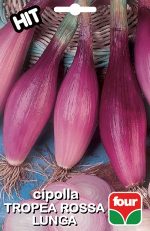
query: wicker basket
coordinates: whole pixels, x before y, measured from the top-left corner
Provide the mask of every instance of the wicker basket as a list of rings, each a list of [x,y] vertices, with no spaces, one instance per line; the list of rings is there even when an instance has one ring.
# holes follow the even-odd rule
[[[95,67],[107,67],[108,62],[109,58],[110,33],[110,6],[108,5],[98,6],[96,13],[92,14],[93,30],[93,41],[94,55]],[[58,26],[63,19],[66,14],[55,13],[51,8],[47,8],[42,15],[43,19],[43,23],[37,30],[30,52],[30,65],[36,62],[41,55],[53,36],[56,31]],[[17,11],[21,10],[28,0],[0,0],[0,18],[4,24],[6,23],[12,13],[19,12]],[[129,0],[128,11],[129,35],[130,39],[134,38],[135,32],[135,28],[137,21],[137,0]],[[64,59],[64,63],[65,67],[69,67],[71,64],[73,59],[76,52],[76,48],[78,43],[78,31],[77,31],[65,52]]]

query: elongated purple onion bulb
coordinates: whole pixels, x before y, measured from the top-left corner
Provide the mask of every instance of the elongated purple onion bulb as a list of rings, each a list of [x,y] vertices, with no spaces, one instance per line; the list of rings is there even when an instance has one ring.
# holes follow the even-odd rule
[[[133,70],[131,66],[128,45],[128,37],[126,9],[126,0],[118,1],[120,0],[112,0],[111,3],[112,23],[111,34],[111,50],[109,66],[105,79],[102,94],[100,110],[100,122],[99,120],[101,138],[111,162],[112,165],[118,177],[124,186],[129,187],[142,183],[145,179],[146,167],[146,158],[145,154],[146,142],[146,119],[145,110],[141,94]]]
[[[98,87],[96,73],[94,67],[93,61],[92,44],[91,29],[90,24],[91,24],[90,19],[88,14],[85,13],[80,16],[80,39],[78,49],[72,65],[67,74],[58,94],[56,105],[54,113],[54,124],[55,146],[55,156],[57,164],[62,168],[66,169],[70,169],[80,161],[84,154],[90,142],[96,127],[97,118],[98,96]]]

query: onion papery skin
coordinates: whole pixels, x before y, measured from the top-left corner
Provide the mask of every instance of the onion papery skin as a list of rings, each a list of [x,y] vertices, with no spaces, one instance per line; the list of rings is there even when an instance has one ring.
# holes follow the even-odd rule
[[[108,199],[109,195],[112,191],[109,185],[103,180],[95,176],[82,174],[78,174],[80,175],[71,175],[71,178],[66,182],[73,185],[79,189],[81,193],[82,197],[86,198],[91,201],[97,204],[102,203],[102,204],[106,211],[108,208]]]
[[[135,52],[135,64],[137,75],[138,80],[141,88],[149,104],[150,104],[150,90],[149,92],[150,86],[150,41],[149,43],[150,37],[150,31],[149,27],[150,23],[150,9],[149,9],[145,7],[141,7],[140,9],[139,7],[139,12],[137,28],[136,33]]]
[[[33,215],[37,217],[41,216],[39,211],[35,211],[37,212],[34,214],[31,213],[27,214],[22,213],[22,214],[17,213],[15,214],[11,212],[11,213],[6,216],[3,227],[3,231],[36,231],[54,231],[54,229],[50,229],[47,227],[38,226],[34,226],[32,225]],[[26,201],[23,201],[19,204],[28,203],[26,204],[39,203],[43,203],[42,201],[30,200]]]
[[[76,29],[77,25],[77,18],[68,14],[61,24],[58,30],[40,59],[38,61],[33,67],[23,74],[12,90],[8,99],[4,115],[4,126],[3,130],[4,138],[4,149],[7,161],[10,165],[17,166],[21,165],[24,161],[29,153],[47,122],[51,114],[55,101],[56,94],[57,88],[57,82],[58,68],[63,52],[66,48]]]
[[[110,61],[102,92],[100,111],[100,118],[99,122],[101,138],[111,162],[112,165],[119,179],[126,188],[143,182],[145,177],[146,167],[145,146],[146,148],[146,115],[144,106],[139,88],[131,66],[128,47],[128,32],[127,28],[123,26],[121,29],[112,27],[111,32],[111,50]]]
[[[90,19],[88,18],[86,24],[83,23],[84,19],[80,18],[80,29],[80,39],[76,55],[74,59],[73,63],[66,76],[63,82],[59,91],[54,112],[54,125],[55,147],[55,156],[57,164],[62,168],[66,169],[70,169],[74,166],[80,161],[84,154],[90,142],[96,127],[97,118],[98,98],[98,89],[97,78],[93,63],[92,44],[90,23]],[[85,17],[87,17],[85,13]]]
[[[60,231],[69,231],[67,230],[76,231],[88,231],[92,230],[97,231],[105,231],[106,225],[106,219],[104,214],[103,213],[93,214],[88,213],[84,214],[80,213],[80,212],[76,214],[71,213],[69,214],[65,212],[63,215],[69,218],[72,214],[74,216],[78,224],[78,226],[59,226],[55,228],[55,230]],[[74,203],[78,205],[82,203],[88,204],[91,203],[90,201],[84,198],[80,198],[80,200],[76,201],[64,201],[66,200],[57,203],[56,206],[58,211],[60,211],[60,208],[62,203],[66,203],[70,205],[72,203]],[[62,214],[58,212],[58,216],[61,216]]]
[[[19,33],[15,32],[15,31],[10,21],[0,30],[0,113],[3,113],[7,99],[12,88],[14,84],[19,77],[21,73],[22,69],[27,53],[29,47],[32,40],[35,29],[35,27],[31,29],[25,30],[23,32]],[[30,6],[37,5],[41,7],[42,11],[49,4],[49,0],[34,0],[27,4],[28,8]]]
[[[108,199],[109,195],[112,191],[109,185],[103,180],[95,176],[82,174],[78,174],[80,175],[71,175],[71,178],[68,179],[67,182],[57,182],[53,183],[49,182],[39,190],[53,191],[51,192],[61,191],[61,192],[65,189],[70,189],[71,191],[75,191],[79,193],[80,197],[84,198],[88,200],[97,205],[100,203],[102,204],[106,211],[108,208]]]

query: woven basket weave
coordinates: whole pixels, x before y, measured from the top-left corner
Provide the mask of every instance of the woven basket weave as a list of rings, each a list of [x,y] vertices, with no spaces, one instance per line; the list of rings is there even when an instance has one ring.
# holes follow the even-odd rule
[[[94,55],[95,67],[107,67],[108,62],[109,58],[110,33],[110,6],[108,5],[98,6],[96,13],[92,14],[93,30],[93,41]],[[65,14],[55,13],[51,8],[47,8],[44,12],[42,16],[43,20],[43,24],[38,28],[30,52],[30,65],[34,64],[38,59],[41,55],[53,36],[57,29],[59,24],[64,19]],[[4,24],[6,23],[12,13],[18,12],[20,10],[26,5],[27,0],[0,0],[0,18]],[[137,21],[137,0],[129,0],[128,11],[129,34],[129,38],[134,38],[135,33],[135,29]],[[78,43],[78,31],[77,31],[65,52],[64,59],[64,63],[65,67],[69,67],[73,59],[76,52],[76,48]]]

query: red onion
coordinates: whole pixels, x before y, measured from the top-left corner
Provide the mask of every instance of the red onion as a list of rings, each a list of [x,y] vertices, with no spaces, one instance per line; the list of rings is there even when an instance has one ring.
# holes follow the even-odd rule
[[[71,178],[66,181],[68,182],[57,182],[53,183],[49,182],[44,186],[40,189],[43,189],[47,191],[51,191],[54,192],[58,191],[62,192],[65,189],[69,189],[72,191],[77,191],[81,197],[85,198],[93,203],[97,204],[101,203],[105,209],[106,211],[108,208],[108,199],[109,195],[112,191],[109,185],[103,180],[95,176],[82,174],[78,174],[80,175],[71,175]]]
[[[66,77],[62,84],[57,98],[56,105],[54,113],[54,124],[55,146],[55,155],[58,166],[64,169],[70,169],[80,161],[84,154],[89,144],[93,134],[96,127],[97,114],[98,100],[98,86],[93,61],[91,27],[91,22],[89,14],[83,13],[80,17],[80,39],[78,49],[72,65],[68,72]],[[84,1],[80,2],[84,4]]]
[[[111,48],[110,61],[103,88],[101,101],[100,114],[100,123],[99,121],[101,138],[110,159],[113,167],[119,179],[125,187],[130,187],[138,185],[144,181],[146,169],[145,151],[146,143],[146,116],[141,94],[139,90],[138,85],[131,66],[128,45],[128,36],[126,6],[126,0],[111,0],[111,19],[112,23],[111,32]]]
[[[85,194],[85,188],[83,191],[83,184],[81,188],[80,185],[76,183],[77,178],[74,176],[71,182],[71,179],[66,182],[60,182],[52,183],[50,182],[45,186],[42,189],[53,192],[63,192],[64,189],[69,189],[73,192],[74,191],[78,192],[80,197],[80,200],[74,200],[68,201],[70,200],[53,201],[56,207],[58,212],[57,216],[65,216],[70,219],[71,215],[73,215],[77,221],[78,225],[77,227],[71,226],[70,227],[66,226],[65,227],[61,226],[54,227],[55,230],[59,231],[63,231],[72,230],[72,231],[76,230],[80,231],[81,230],[87,231],[91,230],[91,226],[93,226],[94,231],[99,230],[99,227],[101,227],[101,231],[105,230],[106,224],[106,219],[105,215],[101,212],[96,214],[92,214],[88,213],[87,214],[83,214],[80,212],[76,214],[70,213],[71,214],[64,213],[60,213],[60,207],[63,203],[71,205],[72,203],[78,206],[83,203],[87,205],[91,203],[95,203],[91,195],[89,197],[86,192]],[[103,201],[101,201],[101,195],[99,195],[99,200],[97,204],[102,203],[103,205]],[[81,175],[81,183],[82,185],[84,175]],[[92,179],[99,183],[97,177],[96,177]],[[89,190],[89,187],[87,187],[87,181],[85,185],[86,190]],[[94,190],[97,191],[95,186],[94,188],[93,186],[93,193],[95,193]],[[89,179],[93,178],[89,176],[88,179],[91,178]],[[95,184],[91,185],[91,187]],[[105,185],[106,188],[106,184],[102,184]],[[85,177],[87,180],[86,176]]]
[[[111,189],[109,185],[103,180],[95,176],[82,174],[83,175],[79,174],[80,175],[72,175],[70,179],[66,182],[73,185],[79,189],[77,190],[80,190],[82,197],[86,198],[91,201],[97,204],[102,203],[103,207],[106,209],[108,209],[108,199],[110,192],[111,194]]]
[[[103,180],[95,176],[82,174],[78,174],[80,175],[71,175],[71,178],[66,181],[68,182],[60,182],[52,183],[50,182],[45,185],[45,186],[41,188],[46,190],[54,192],[59,191],[63,192],[63,189],[67,189],[68,188],[73,191],[77,191],[80,195],[82,197],[87,199],[96,204],[102,203],[102,204],[106,211],[108,208],[108,199],[109,195],[112,191],[109,185]]]
[[[69,14],[68,14],[63,21],[60,26],[54,37],[42,56],[34,66],[25,73],[23,75],[13,88],[8,99],[4,115],[4,127],[3,131],[4,135],[4,149],[6,157],[6,161],[2,161],[2,163],[5,162],[5,167],[2,172],[0,163],[0,176],[3,176],[4,184],[6,184],[8,189],[11,185],[17,183],[17,178],[20,174],[20,168],[47,122],[51,114],[54,105],[56,94],[57,86],[57,82],[58,66],[62,56],[63,52],[67,46],[75,31],[77,26],[77,18]],[[14,173],[13,180],[10,176],[3,174],[9,171],[10,174]],[[9,179],[10,185],[8,182],[8,177],[10,177]]]
[[[33,37],[34,32],[35,30],[35,26],[33,29],[25,30],[21,33],[17,33],[14,29],[11,23],[12,22],[8,22],[0,31],[0,83],[0,113],[3,112],[6,102],[8,96],[15,82],[18,78],[21,72],[26,56],[29,46]],[[49,3],[49,0],[34,0],[29,3],[28,3],[26,7],[37,5],[43,10]]]
[[[55,228],[55,230],[60,231],[69,231],[67,230],[76,231],[92,231],[90,230],[99,231],[105,231],[106,223],[106,219],[104,214],[103,213],[91,214],[89,213],[83,214],[80,212],[76,214],[72,213],[69,214],[65,212],[63,215],[69,218],[72,216],[74,216],[78,224],[78,226],[59,226]],[[62,203],[66,203],[69,205],[72,203],[76,203],[74,204],[79,205],[82,203],[84,203],[87,205],[92,202],[89,201],[89,200],[82,198],[81,197],[79,201],[62,201],[57,203],[56,206],[58,211],[60,211],[60,207]],[[59,213],[58,212],[58,216],[60,216],[63,214]]]
[[[5,220],[3,227],[3,231],[49,231],[53,231],[53,229],[49,229],[49,227],[41,226],[33,226],[33,215],[37,217],[37,219],[40,215],[40,212],[37,210],[35,214],[31,213],[27,214],[23,213],[17,213],[15,214],[11,212],[12,213],[8,214]],[[40,201],[31,200],[27,200],[20,203],[21,204],[26,203],[30,205],[33,203],[40,203]]]
[[[150,104],[150,58],[150,41],[149,43],[150,37],[150,28],[149,30],[150,22],[150,1],[148,0],[140,0],[139,3],[139,12],[137,29],[136,34],[135,53],[135,63],[138,80],[142,89],[143,92],[149,104]]]

